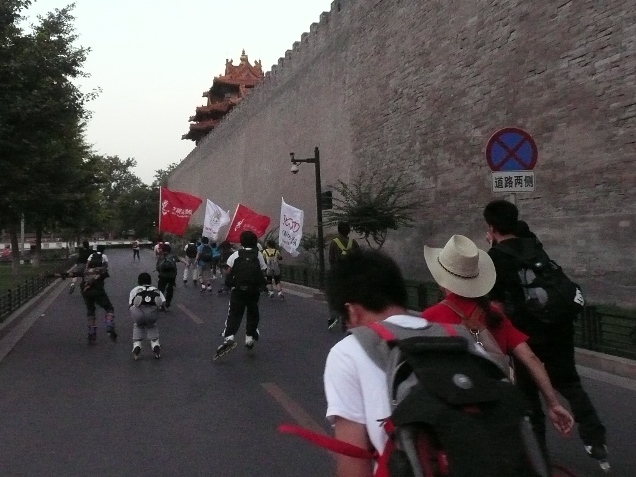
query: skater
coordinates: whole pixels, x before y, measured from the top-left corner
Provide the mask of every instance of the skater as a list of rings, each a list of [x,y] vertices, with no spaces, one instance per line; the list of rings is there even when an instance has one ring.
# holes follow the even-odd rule
[[[351,252],[359,249],[359,245],[355,239],[349,237],[351,229],[349,222],[339,222],[337,225],[338,234],[335,238],[331,240],[329,247],[328,254],[330,269],[334,269],[335,266]],[[328,330],[331,330],[336,327],[339,322],[341,322],[344,328],[344,321],[338,312],[330,308],[330,316],[328,320]]]
[[[183,275],[183,282],[185,286],[188,281],[190,273],[192,274],[192,280],[193,284],[197,285],[198,275],[198,265],[196,259],[198,252],[197,240],[196,237],[193,237],[188,244],[185,245],[184,250],[186,258],[186,264]]]
[[[156,269],[158,273],[158,284],[157,288],[165,295],[165,299],[164,310],[170,308],[176,284],[176,278],[178,273],[177,264],[179,262],[186,263],[185,260],[171,253],[171,246],[166,242],[164,242],[161,249],[161,254],[157,260]]]
[[[195,260],[197,264],[199,272],[199,276],[201,287],[201,291],[202,293],[206,291],[211,292],[212,290],[211,286],[212,274],[213,250],[212,246],[209,243],[209,237],[202,237],[202,242],[198,249]]]
[[[266,273],[267,289],[269,298],[274,298],[275,294],[274,290],[276,289],[278,293],[277,295],[279,299],[283,299],[284,297],[282,289],[280,262],[283,258],[280,252],[276,247],[276,242],[271,239],[267,241],[265,250],[262,252],[267,266]]]
[[[155,359],[161,358],[161,349],[159,339],[159,332],[156,323],[158,315],[158,311],[165,302],[165,298],[162,292],[153,286],[150,274],[145,272],[138,275],[138,286],[132,289],[129,296],[129,308],[131,316],[134,320],[133,331],[133,347],[132,351],[134,360],[138,360],[141,352],[143,339],[149,339],[151,349],[154,354]]]
[[[87,308],[88,328],[88,340],[89,344],[95,343],[97,330],[96,323],[96,304],[105,310],[105,320],[106,332],[112,341],[116,341],[117,337],[114,320],[114,309],[105,290],[104,280],[109,277],[108,268],[108,259],[104,252],[105,248],[104,245],[98,245],[95,252],[89,256],[86,267],[82,275],[83,279],[80,287],[83,298]]]
[[[217,349],[213,359],[216,360],[236,347],[235,335],[240,327],[244,312],[246,309],[246,335],[245,346],[248,350],[252,349],[259,336],[258,326],[259,322],[259,314],[258,303],[260,296],[260,289],[265,282],[264,272],[266,267],[262,254],[258,252],[256,235],[250,231],[243,231],[240,236],[240,243],[244,248],[232,254],[227,260],[228,270],[226,285],[231,289],[228,315],[223,333],[224,341]]]
[[[69,294],[72,294],[75,290],[77,279],[82,276],[86,266],[88,258],[94,251],[90,246],[88,241],[84,240],[82,243],[82,247],[78,250],[78,254],[77,256],[75,265],[71,273],[73,277],[70,286],[69,290]]]
[[[140,261],[140,245],[138,240],[136,239],[132,242],[133,258],[133,262],[136,259]]]
[[[231,290],[225,286],[225,279],[227,275],[228,266],[227,265],[227,261],[234,252],[232,245],[229,241],[225,240],[218,245],[219,255],[219,273],[221,281],[221,285],[216,294],[220,294]]]

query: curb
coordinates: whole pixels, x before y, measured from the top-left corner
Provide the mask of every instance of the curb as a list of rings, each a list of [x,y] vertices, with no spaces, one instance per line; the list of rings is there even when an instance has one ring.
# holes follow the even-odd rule
[[[605,354],[581,348],[575,348],[575,362],[580,365],[619,376],[630,379],[636,380],[636,361],[624,358]]]
[[[4,338],[13,327],[26,315],[39,305],[62,280],[58,278],[37,294],[23,305],[8,316],[0,325],[0,340]]]

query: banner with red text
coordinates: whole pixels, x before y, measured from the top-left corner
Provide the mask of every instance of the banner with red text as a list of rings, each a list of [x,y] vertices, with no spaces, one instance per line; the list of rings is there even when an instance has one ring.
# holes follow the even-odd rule
[[[236,210],[228,231],[227,240],[233,243],[240,243],[240,233],[247,230],[254,232],[258,238],[264,235],[271,221],[270,217],[258,213],[239,203]]]
[[[160,208],[159,231],[167,232],[182,236],[185,234],[188,225],[191,217],[198,208],[202,202],[202,199],[184,192],[172,191],[163,187],[160,190]]]
[[[282,198],[279,232],[279,245],[293,256],[299,255],[297,249],[302,238],[304,215],[303,211],[288,204]]]

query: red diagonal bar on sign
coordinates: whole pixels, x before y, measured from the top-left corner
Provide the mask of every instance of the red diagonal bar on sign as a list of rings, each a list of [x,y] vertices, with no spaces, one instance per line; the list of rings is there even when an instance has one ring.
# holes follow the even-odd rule
[[[524,144],[527,140],[526,138],[522,138],[522,140],[511,150],[502,140],[498,138],[494,140],[505,150],[507,154],[502,161],[498,164],[499,170],[510,160],[514,157],[518,161],[522,164],[525,165],[524,161],[519,157],[516,153]]]

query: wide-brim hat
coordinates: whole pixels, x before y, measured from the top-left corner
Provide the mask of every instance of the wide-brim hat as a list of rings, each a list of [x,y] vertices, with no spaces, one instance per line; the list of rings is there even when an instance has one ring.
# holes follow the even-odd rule
[[[473,241],[463,235],[453,235],[442,249],[424,246],[424,255],[427,265],[437,284],[455,294],[464,297],[473,298],[486,295],[493,288],[496,278],[496,271],[491,258],[486,252],[478,248]]]

